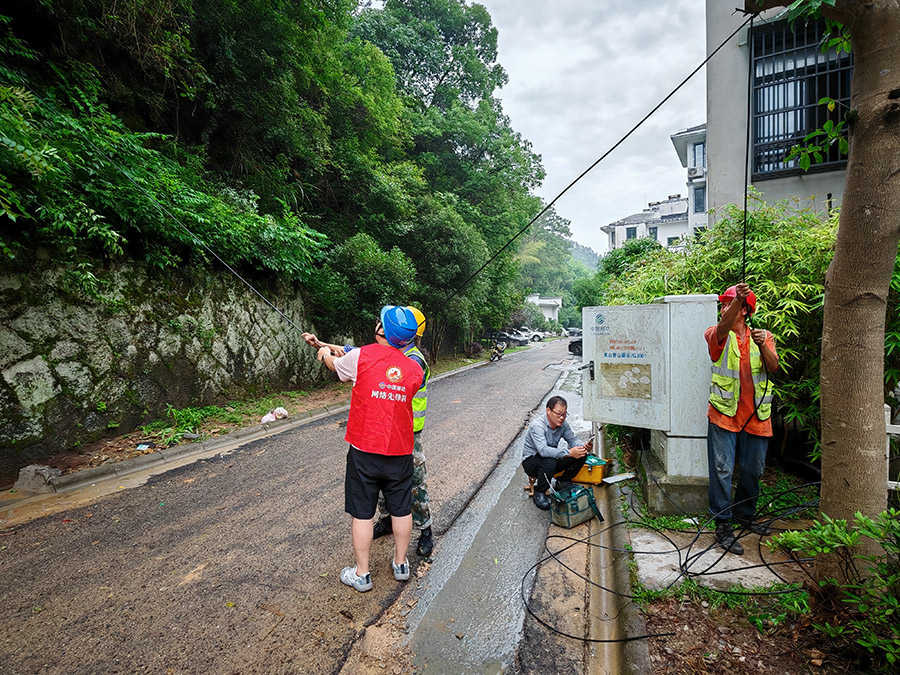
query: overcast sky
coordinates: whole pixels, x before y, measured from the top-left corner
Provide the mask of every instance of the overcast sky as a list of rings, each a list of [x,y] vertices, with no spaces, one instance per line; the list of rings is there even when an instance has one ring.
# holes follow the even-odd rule
[[[499,33],[499,61],[509,75],[509,83],[497,93],[514,129],[533,144],[533,150],[540,155],[547,175],[538,195],[549,201],[629,130],[705,58],[704,2],[700,0],[554,0],[475,0],[487,8]],[[637,132],[557,202],[556,211],[570,221],[574,240],[604,254],[608,239],[599,227],[646,208],[647,203],[678,193],[686,196],[686,175],[669,137],[675,132],[705,122],[705,76],[703,70]]]

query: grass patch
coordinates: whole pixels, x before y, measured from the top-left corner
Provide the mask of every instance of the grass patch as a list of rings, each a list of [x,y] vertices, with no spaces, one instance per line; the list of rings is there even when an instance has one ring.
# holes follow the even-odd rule
[[[644,612],[655,601],[678,597],[688,599],[694,602],[706,602],[710,609],[724,608],[741,610],[746,613],[748,621],[761,632],[777,627],[790,617],[810,613],[809,596],[806,591],[790,584],[776,583],[769,586],[746,589],[737,584],[724,592],[705,587],[690,579],[686,579],[679,584],[665,589],[649,589],[638,583],[633,585],[633,592],[635,600]]]

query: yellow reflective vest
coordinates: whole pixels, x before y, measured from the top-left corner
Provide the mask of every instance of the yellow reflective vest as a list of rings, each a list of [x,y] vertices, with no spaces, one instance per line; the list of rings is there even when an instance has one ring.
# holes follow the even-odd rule
[[[729,331],[727,340],[719,359],[711,366],[710,404],[723,414],[730,417],[735,417],[740,397],[740,350],[737,336],[733,331]],[[760,348],[750,339],[749,352],[752,380],[754,385],[754,404],[758,418],[762,421],[770,419],[773,386],[770,382],[763,366]]]
[[[421,387],[417,392],[412,400],[413,420],[413,428],[414,434],[423,430],[427,405],[427,381],[430,375],[430,369],[424,356],[414,343],[412,343],[402,351],[407,356],[412,357],[417,361],[424,371],[424,377]]]

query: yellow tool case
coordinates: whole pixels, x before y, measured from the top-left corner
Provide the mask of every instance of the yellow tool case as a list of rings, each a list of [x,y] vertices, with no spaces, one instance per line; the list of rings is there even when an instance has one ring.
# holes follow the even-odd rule
[[[591,484],[596,485],[602,482],[607,464],[607,460],[597,457],[596,455],[588,454],[584,465],[572,480],[577,483]]]

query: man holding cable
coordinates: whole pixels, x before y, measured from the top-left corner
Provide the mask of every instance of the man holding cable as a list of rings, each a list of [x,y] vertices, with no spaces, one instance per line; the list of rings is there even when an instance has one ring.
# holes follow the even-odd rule
[[[426,327],[426,317],[417,307],[407,306],[417,320],[416,338],[402,349],[403,353],[418,363],[424,373],[424,379],[420,388],[413,398],[414,466],[412,493],[412,511],[414,528],[420,531],[417,549],[418,554],[425,558],[431,558],[434,546],[432,531],[432,519],[428,494],[426,460],[421,437],[424,427],[427,404],[427,382],[430,376],[430,371],[425,354],[421,351],[421,339]],[[377,539],[392,532],[392,519],[385,506],[383,498],[379,498],[378,505],[379,518],[374,523],[373,538]],[[329,347],[333,355],[340,357],[357,348],[351,345],[339,345],[322,342],[314,334],[302,333],[308,344],[317,347]]]
[[[772,434],[771,414],[772,386],[768,377],[778,369],[779,363],[772,334],[765,330],[749,328],[748,322],[756,307],[756,296],[745,282],[730,287],[719,297],[721,317],[717,324],[706,329],[704,334],[712,363],[708,418],[709,510],[716,520],[716,540],[721,548],[737,555],[743,555],[743,549],[735,536],[731,523],[733,517],[743,529],[762,535],[770,534],[767,524],[755,520],[760,478],[763,472],[768,441]],[[734,499],[732,503],[732,481],[736,457],[741,468]]]
[[[391,517],[394,536],[394,554],[391,564],[394,578],[400,582],[409,579],[410,571],[407,554],[412,529],[411,500],[413,473],[413,399],[424,378],[421,366],[400,351],[416,338],[417,319],[407,307],[384,306],[375,327],[375,342],[337,357],[329,346],[320,346],[316,358],[343,380],[353,382],[350,409],[345,440],[349,442],[345,479],[345,509],[352,517],[351,534],[356,566],[341,569],[340,581],[362,593],[374,587],[368,563],[373,537],[373,524],[379,493],[383,493],[386,507]],[[312,344],[315,336],[305,337]]]

